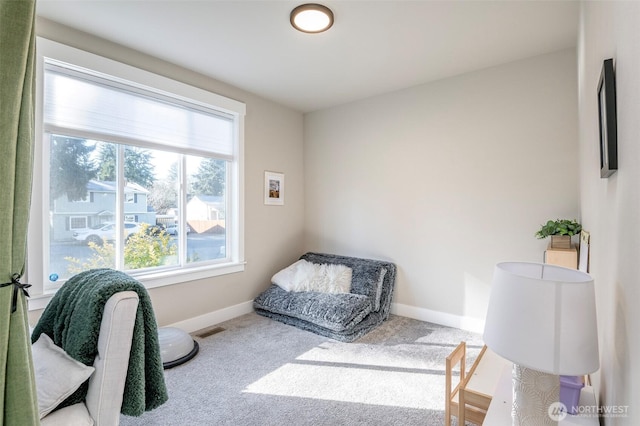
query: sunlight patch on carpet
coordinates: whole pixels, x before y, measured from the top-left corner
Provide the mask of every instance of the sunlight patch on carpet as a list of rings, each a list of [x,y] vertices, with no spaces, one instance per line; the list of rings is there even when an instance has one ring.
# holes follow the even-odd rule
[[[339,342],[325,342],[296,358],[296,360],[338,363],[347,363],[365,366],[377,366],[393,368],[422,369],[441,368],[442,361],[452,349],[444,348],[440,357],[433,357],[433,348],[421,345],[411,344],[399,344],[391,346],[381,346],[353,343],[346,345]]]
[[[286,364],[248,386],[243,392],[270,395],[305,398],[375,405],[421,409],[444,410],[443,394],[444,384],[444,376],[440,374],[433,374],[418,372],[388,371],[381,369],[372,369],[365,366],[351,367],[320,365],[293,362]]]

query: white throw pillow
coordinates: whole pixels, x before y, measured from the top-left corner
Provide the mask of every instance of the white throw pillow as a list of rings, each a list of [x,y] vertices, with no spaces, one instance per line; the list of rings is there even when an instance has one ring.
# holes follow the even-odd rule
[[[89,413],[85,404],[83,403],[78,403],[57,410],[49,414],[41,420],[41,426],[92,426],[95,424]]]
[[[41,419],[53,410],[89,378],[95,369],[91,366],[87,366],[70,357],[63,349],[55,345],[48,335],[42,333],[38,339],[32,346],[32,352],[35,371],[35,377],[39,411]]]
[[[316,273],[312,284],[311,291],[315,291],[331,293],[350,293],[352,276],[352,269],[344,265],[336,264],[322,264],[320,265],[315,265],[316,269]]]
[[[275,274],[272,278],[272,282],[287,291],[291,291],[294,286],[296,281],[303,278],[303,275],[307,273],[308,269],[307,264],[310,263],[304,260],[300,260],[285,268]]]
[[[287,291],[311,291],[331,293],[350,293],[352,276],[352,269],[344,265],[334,264],[315,264],[304,260],[300,260],[275,274],[272,279],[272,282]]]

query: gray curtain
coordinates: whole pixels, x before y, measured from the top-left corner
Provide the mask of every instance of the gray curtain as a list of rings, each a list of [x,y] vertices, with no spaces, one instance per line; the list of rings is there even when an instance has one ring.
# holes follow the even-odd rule
[[[30,202],[33,158],[34,120],[34,104],[35,0],[0,0],[0,218],[0,311],[0,413],[0,425],[12,426],[39,425],[36,390],[27,317],[26,286],[19,281],[25,266],[27,228]]]

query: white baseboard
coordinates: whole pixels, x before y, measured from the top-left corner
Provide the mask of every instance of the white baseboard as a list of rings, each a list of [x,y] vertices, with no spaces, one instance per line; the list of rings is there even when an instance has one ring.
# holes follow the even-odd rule
[[[392,303],[391,308],[391,313],[397,315],[447,326],[461,329],[473,332],[480,333],[484,332],[484,325],[485,321],[481,319],[456,315],[408,305]]]
[[[393,303],[390,310],[392,314],[429,322],[479,333],[482,333],[484,329],[484,320],[456,315],[403,304]],[[222,322],[227,321],[242,315],[253,312],[253,301],[249,301],[215,311],[210,312],[196,317],[170,324],[169,326],[179,328],[189,333],[203,329]]]
[[[170,324],[169,326],[178,328],[190,333],[203,329],[248,313],[253,312],[253,300],[249,301],[215,311],[210,312],[196,317]]]

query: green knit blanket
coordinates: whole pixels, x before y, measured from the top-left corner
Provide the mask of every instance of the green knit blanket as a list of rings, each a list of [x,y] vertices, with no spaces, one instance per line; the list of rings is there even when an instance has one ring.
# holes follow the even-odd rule
[[[139,297],[139,302],[134,329],[132,344],[121,412],[127,415],[138,416],[161,405],[168,399],[159,347],[156,321],[149,295],[141,283],[125,273],[110,269],[93,269],[76,275],[67,281],[57,292],[44,311],[32,334],[32,342],[36,341],[42,332],[51,337],[55,344],[64,349],[70,356],[86,365],[93,365],[97,352],[97,346],[104,305],[113,294],[123,291],[135,291]],[[61,404],[59,408],[85,400],[89,382],[85,382],[77,391]]]

